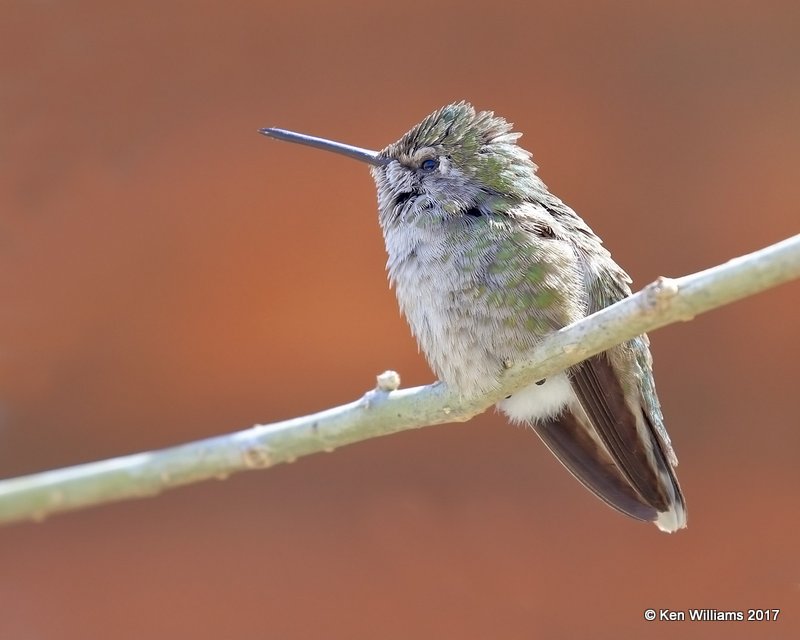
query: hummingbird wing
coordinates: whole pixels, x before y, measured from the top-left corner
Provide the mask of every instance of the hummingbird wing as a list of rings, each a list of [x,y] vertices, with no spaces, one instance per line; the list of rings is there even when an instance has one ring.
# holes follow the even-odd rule
[[[588,359],[570,370],[570,381],[579,403],[552,420],[569,435],[571,441],[561,442],[566,436],[553,436],[554,426],[543,426],[539,435],[582,483],[610,505],[633,517],[654,521],[660,529],[672,532],[686,525],[685,501],[673,469],[677,461],[664,425],[652,373],[652,363],[647,336],[643,335]],[[546,204],[547,211],[571,232],[569,236],[582,271],[586,295],[586,313],[591,314],[630,295],[630,277],[615,262],[600,240],[576,213],[551,194]]]
[[[643,500],[659,513],[654,522],[663,530],[670,532],[686,526],[685,502],[673,468],[678,463],[665,428],[652,374],[652,360],[647,336],[643,335],[588,359],[570,371],[572,386],[597,435],[629,484]],[[587,313],[593,313],[630,295],[629,276],[614,262],[597,237],[590,232],[581,234],[583,243],[596,243],[589,252],[579,243],[576,248],[582,263],[587,294]]]

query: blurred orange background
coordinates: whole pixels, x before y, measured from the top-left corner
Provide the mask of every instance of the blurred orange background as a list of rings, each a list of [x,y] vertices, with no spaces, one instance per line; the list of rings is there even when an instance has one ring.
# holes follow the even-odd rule
[[[326,154],[267,140],[255,130],[273,124],[380,149],[436,107],[464,98],[513,120],[552,190],[584,216],[640,287],[659,276],[694,272],[800,232],[800,5],[795,2],[680,2],[462,3],[208,2],[138,3],[19,1],[0,5],[0,474],[5,477],[162,447],[334,406],[359,397],[385,368],[397,369],[405,386],[432,381],[386,284],[373,185],[364,166]],[[380,439],[228,480],[0,529],[0,638],[561,638],[800,638],[798,361],[800,356],[798,285],[794,283],[652,334],[657,379],[690,511],[690,528],[671,537],[613,513],[570,478],[529,429],[508,426],[499,414]],[[778,622],[644,622],[647,608],[782,609]]]

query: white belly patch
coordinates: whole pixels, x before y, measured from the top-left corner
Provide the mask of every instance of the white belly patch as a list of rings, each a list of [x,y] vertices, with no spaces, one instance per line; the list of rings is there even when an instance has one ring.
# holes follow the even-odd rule
[[[542,385],[533,384],[514,394],[510,397],[499,402],[496,406],[507,415],[513,422],[532,422],[557,415],[564,409],[567,404],[577,399],[565,372],[547,379]]]

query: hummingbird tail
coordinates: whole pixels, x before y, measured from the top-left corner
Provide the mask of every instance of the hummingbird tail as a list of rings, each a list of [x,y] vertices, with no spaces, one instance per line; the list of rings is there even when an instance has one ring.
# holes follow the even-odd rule
[[[686,526],[686,508],[681,491],[671,473],[659,473],[659,484],[663,485],[669,498],[655,506],[646,500],[634,487],[593,430],[586,414],[579,405],[564,410],[560,415],[531,423],[533,428],[547,447],[559,460],[586,488],[611,507],[628,516],[641,521],[652,522],[662,531],[672,533]]]
[[[685,502],[673,468],[674,454],[653,424],[648,407],[638,386],[626,390],[611,359],[621,354],[606,352],[586,360],[571,371],[571,381],[582,410],[591,434],[599,440],[628,485],[648,505],[656,511],[656,517],[649,518],[663,531],[672,532],[686,526],[686,513]]]
[[[632,518],[643,521],[657,521],[660,515],[657,509],[645,501],[632,487],[615,463],[601,442],[591,429],[585,414],[579,407],[569,407],[557,416],[536,420],[532,425],[538,436],[563,465],[589,490],[611,507]]]
[[[668,511],[663,512],[659,512],[658,517],[654,522],[661,531],[668,533],[673,533],[681,529],[686,527],[687,517],[685,504],[681,495],[671,507]]]
[[[653,424],[660,416],[650,417],[651,408],[644,399],[637,384],[624,386],[609,358],[609,353],[593,357],[571,369],[567,375],[553,377],[540,386],[533,385],[501,403],[499,407],[513,419],[526,421],[531,425],[548,448],[583,485],[611,507],[635,519],[652,522],[662,531],[673,532],[686,526],[686,506],[672,465],[676,463],[670,444]]]

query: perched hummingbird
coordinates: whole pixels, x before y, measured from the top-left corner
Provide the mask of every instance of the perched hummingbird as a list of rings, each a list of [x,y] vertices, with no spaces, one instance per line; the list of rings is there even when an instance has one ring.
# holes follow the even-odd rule
[[[261,129],[264,135],[340,153],[368,163],[377,187],[379,218],[388,255],[388,273],[401,309],[436,376],[468,397],[497,387],[500,373],[509,362],[525,361],[535,344],[544,336],[630,295],[630,277],[619,267],[587,224],[544,185],[528,152],[516,144],[520,136],[505,119],[461,101],[436,110],[391,145],[378,152],[274,128]],[[648,338],[644,334],[507,397],[497,405],[512,421],[530,424],[550,450],[582,484],[610,506],[631,517],[654,522],[661,531],[673,532],[686,526],[686,504],[673,469],[678,463],[664,425],[654,384]]]

